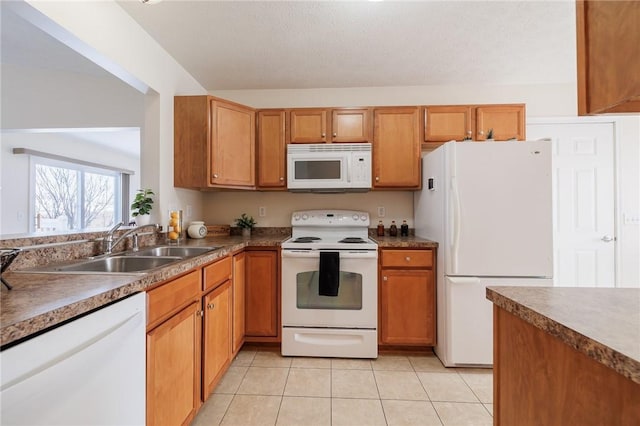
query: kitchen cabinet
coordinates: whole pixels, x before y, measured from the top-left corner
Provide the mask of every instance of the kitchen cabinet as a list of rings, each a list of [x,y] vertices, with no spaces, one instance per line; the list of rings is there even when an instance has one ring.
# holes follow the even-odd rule
[[[380,296],[379,335],[379,344],[386,345],[432,346],[436,343],[435,335],[436,319],[435,312],[435,280],[433,266],[435,262],[433,250],[413,250],[381,249],[380,254],[380,268],[379,291]]]
[[[380,189],[419,189],[421,184],[420,132],[419,115],[419,107],[395,107],[391,108],[377,108],[373,110],[374,120],[374,131],[372,151],[373,175],[373,188]]]
[[[236,355],[244,343],[245,327],[245,310],[246,262],[246,254],[243,252],[233,255],[233,261],[232,298],[233,302],[232,329],[232,354]]]
[[[295,109],[289,111],[290,123],[290,130],[289,143],[348,143],[369,142],[371,138],[371,110],[366,108],[351,108],[317,109]]]
[[[280,337],[279,310],[280,293],[279,288],[279,255],[277,249],[263,249],[259,250],[245,250],[246,277],[245,332],[245,341],[252,342],[278,342]]]
[[[193,189],[222,187],[251,189],[255,187],[255,110],[245,106],[209,96],[177,96],[174,100],[174,186]]]
[[[425,142],[445,142],[453,140],[461,141],[467,139],[478,141],[486,140],[489,129],[493,129],[493,139],[499,141],[512,139],[525,140],[525,104],[507,104],[503,105],[466,105],[444,106],[425,106]]]
[[[204,296],[203,303],[204,313],[202,377],[203,383],[203,401],[207,399],[225,372],[231,361],[231,280],[226,281]]]
[[[147,353],[147,425],[187,424],[193,419],[200,405],[201,345],[201,323],[200,295],[201,277],[199,269],[148,291]]]
[[[638,52],[638,40],[640,40],[640,1],[585,1],[577,0],[576,5],[577,27],[577,69],[578,91],[578,115],[585,115],[611,113],[619,113],[640,112],[640,56]]]
[[[284,110],[262,110],[257,113],[257,186],[261,189],[277,189],[286,190],[286,148],[285,129],[286,124],[285,120],[286,114]]]

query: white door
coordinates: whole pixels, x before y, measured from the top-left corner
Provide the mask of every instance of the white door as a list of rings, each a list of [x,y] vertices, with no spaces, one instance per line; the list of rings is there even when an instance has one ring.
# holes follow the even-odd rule
[[[555,263],[554,286],[599,287],[615,287],[615,244],[614,161],[614,123],[561,123],[559,124],[528,124],[527,135],[528,139],[551,138],[553,143],[554,191],[554,229]]]

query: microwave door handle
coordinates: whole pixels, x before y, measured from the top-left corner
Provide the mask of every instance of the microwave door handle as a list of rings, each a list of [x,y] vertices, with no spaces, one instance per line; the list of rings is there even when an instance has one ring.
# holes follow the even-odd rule
[[[352,163],[351,165],[352,160],[352,156],[348,156],[347,159],[347,182],[350,183],[351,183],[351,171]]]

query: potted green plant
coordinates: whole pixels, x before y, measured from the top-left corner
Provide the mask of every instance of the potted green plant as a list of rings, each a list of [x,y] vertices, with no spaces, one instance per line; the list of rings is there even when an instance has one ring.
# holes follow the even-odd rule
[[[242,233],[243,237],[249,237],[251,234],[251,230],[257,223],[252,216],[248,216],[243,212],[240,217],[235,219],[236,225],[237,226],[242,229]]]
[[[150,223],[150,213],[152,209],[153,202],[154,202],[151,196],[155,195],[151,189],[139,189],[136,194],[134,201],[131,205],[132,213],[137,225],[140,226]]]

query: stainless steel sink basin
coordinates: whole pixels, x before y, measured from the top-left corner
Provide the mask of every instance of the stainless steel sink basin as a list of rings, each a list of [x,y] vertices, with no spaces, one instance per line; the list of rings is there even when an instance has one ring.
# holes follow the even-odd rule
[[[174,256],[184,258],[196,256],[218,248],[219,247],[196,247],[174,246],[159,246],[157,247],[153,247],[141,249],[137,252],[127,253],[128,256]]]
[[[32,273],[74,273],[121,274],[131,274],[144,273],[150,270],[172,263],[182,260],[180,257],[146,257],[116,256],[104,257],[104,258],[85,260],[65,265],[54,265],[22,271]]]

